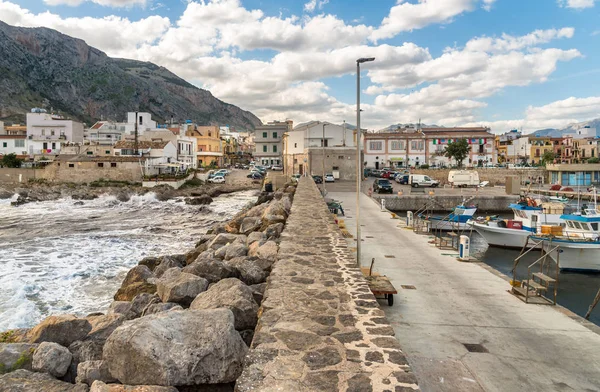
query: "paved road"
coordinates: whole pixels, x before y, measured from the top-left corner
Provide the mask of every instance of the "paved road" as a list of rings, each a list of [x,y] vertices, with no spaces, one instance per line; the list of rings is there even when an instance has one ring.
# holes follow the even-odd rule
[[[391,218],[389,213],[382,212],[373,200],[361,194],[361,221],[363,240],[363,263],[375,258],[377,271],[390,277],[399,292],[393,308],[381,303],[411,364],[423,391],[600,391],[600,335],[562,308],[527,304],[508,293],[509,286],[506,280],[477,263],[462,263],[447,255],[455,252],[441,251],[429,244],[427,238],[398,227],[398,221]],[[345,223],[351,233],[355,233],[355,192],[330,192],[328,196],[342,201],[347,215]],[[469,352],[463,343],[482,345],[488,353]],[[401,289],[400,285],[413,285],[416,289]]]

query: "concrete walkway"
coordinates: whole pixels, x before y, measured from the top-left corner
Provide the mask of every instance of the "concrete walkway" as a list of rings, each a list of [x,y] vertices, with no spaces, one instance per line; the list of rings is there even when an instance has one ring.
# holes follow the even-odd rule
[[[391,219],[390,214],[382,212],[372,199],[361,194],[362,261],[366,265],[375,257],[375,270],[389,277],[399,291],[393,307],[388,307],[385,301],[380,301],[423,391],[600,391],[600,335],[582,325],[580,320],[572,318],[560,307],[526,304],[509,293],[509,285],[506,280],[476,263],[463,263],[448,255],[456,252],[440,250],[428,243],[429,238],[398,227],[398,220]],[[350,233],[356,234],[355,208],[356,194],[351,192],[330,192],[328,196],[342,201],[347,215],[345,222]],[[469,352],[465,344],[482,344],[487,353]],[[402,289],[400,285],[413,285],[417,289]]]

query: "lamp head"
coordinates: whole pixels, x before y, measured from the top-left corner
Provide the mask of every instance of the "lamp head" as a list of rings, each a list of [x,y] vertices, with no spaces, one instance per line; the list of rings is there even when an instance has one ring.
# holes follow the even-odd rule
[[[376,59],[373,57],[371,58],[360,58],[356,60],[358,64],[368,62],[374,61]]]

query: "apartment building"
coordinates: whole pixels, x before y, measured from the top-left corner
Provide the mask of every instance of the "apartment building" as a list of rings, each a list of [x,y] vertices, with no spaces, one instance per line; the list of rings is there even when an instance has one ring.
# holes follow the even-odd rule
[[[254,156],[257,163],[267,166],[282,165],[283,161],[283,136],[285,133],[293,130],[293,120],[288,120],[283,122],[275,121],[255,128],[255,136],[254,140],[255,144],[255,149]]]

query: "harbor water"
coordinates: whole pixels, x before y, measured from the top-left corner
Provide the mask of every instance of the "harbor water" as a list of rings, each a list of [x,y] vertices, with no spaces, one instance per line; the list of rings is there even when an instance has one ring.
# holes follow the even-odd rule
[[[184,253],[192,248],[197,240],[212,224],[229,219],[248,203],[256,201],[257,191],[244,191],[218,197],[208,206],[187,206],[181,198],[163,202],[156,199],[153,193],[132,197],[128,202],[120,202],[113,196],[104,196],[83,203],[70,199],[26,204],[19,207],[11,207],[10,200],[0,200],[0,330],[31,327],[51,314],[71,313],[80,316],[99,311],[105,312],[128,270],[144,257]]]

